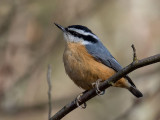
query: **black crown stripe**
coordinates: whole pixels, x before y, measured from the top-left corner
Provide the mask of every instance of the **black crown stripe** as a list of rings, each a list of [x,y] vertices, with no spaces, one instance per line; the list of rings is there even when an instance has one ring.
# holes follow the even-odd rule
[[[68,28],[74,28],[85,31],[85,32],[89,32],[93,34],[91,30],[84,26],[80,25],[70,25],[72,26],[68,26]]]

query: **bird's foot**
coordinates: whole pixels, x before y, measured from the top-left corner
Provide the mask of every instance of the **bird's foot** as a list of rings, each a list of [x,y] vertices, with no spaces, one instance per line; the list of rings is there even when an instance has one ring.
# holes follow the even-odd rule
[[[84,94],[82,93],[78,95],[75,101],[77,106],[82,109],[85,109],[87,105],[86,103],[81,104],[83,105],[78,104],[81,102],[81,96]]]
[[[101,91],[99,88],[100,82],[102,82],[101,78],[100,80],[99,78],[96,82],[92,83],[92,86],[97,89],[96,90],[97,95],[102,95],[106,92],[105,91]]]

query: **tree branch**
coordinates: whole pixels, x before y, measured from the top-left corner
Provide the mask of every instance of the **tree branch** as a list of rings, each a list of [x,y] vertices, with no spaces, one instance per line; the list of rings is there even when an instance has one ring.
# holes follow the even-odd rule
[[[100,90],[103,91],[112,85],[109,83],[114,83],[124,76],[139,68],[152,64],[159,62],[160,62],[160,54],[158,54],[141,60],[138,60],[134,61],[130,64],[124,68],[120,71],[115,74],[107,80],[100,84],[99,87]],[[65,106],[52,117],[51,116],[50,120],[59,120],[69,113],[73,110],[77,108],[76,102],[75,102],[76,100],[77,99],[74,100],[70,103]],[[96,96],[97,95],[96,93],[96,89],[94,88],[84,93],[81,97],[81,102],[79,103],[80,105],[84,103],[90,99]]]
[[[48,65],[47,79],[48,85],[48,103],[49,107],[48,120],[51,118],[52,107],[51,100],[51,91],[52,87],[51,80],[51,74],[52,70],[51,69],[51,65]]]
[[[136,61],[137,61],[136,49],[135,48],[133,43],[131,46],[133,50],[133,62]]]

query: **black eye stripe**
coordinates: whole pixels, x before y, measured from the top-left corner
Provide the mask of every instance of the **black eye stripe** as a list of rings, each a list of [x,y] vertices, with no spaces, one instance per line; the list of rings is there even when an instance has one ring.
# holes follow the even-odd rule
[[[74,31],[68,30],[69,33],[77,37],[78,37],[82,34],[80,34]]]
[[[90,42],[95,43],[99,42],[98,41],[98,40],[89,35],[85,36],[84,35],[83,39]]]
[[[68,32],[72,35],[76,37],[84,39],[86,41],[88,41],[94,43],[98,42],[99,41],[92,36],[90,35],[83,35],[74,31],[66,29],[67,33]]]

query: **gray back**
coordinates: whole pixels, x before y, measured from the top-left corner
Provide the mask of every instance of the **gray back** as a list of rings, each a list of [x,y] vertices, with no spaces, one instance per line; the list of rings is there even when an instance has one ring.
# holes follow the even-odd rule
[[[88,53],[90,53],[95,59],[96,60],[113,69],[116,71],[118,71],[122,69],[122,68],[121,66],[111,54],[108,50],[101,42],[101,41],[96,42],[98,43],[89,44],[85,45],[86,49],[87,49]]]

